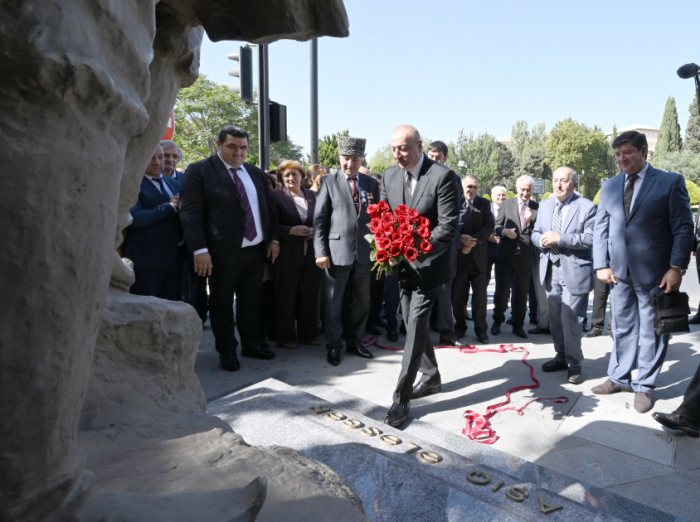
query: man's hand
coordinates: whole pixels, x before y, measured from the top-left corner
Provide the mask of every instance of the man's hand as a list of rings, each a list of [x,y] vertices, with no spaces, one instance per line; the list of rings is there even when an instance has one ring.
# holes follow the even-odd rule
[[[273,241],[272,240],[268,245],[267,252],[267,257],[272,259],[270,261],[274,264],[275,261],[279,254],[280,249],[279,244]]]
[[[610,283],[617,284],[617,281],[611,269],[609,268],[604,268],[596,271],[596,275],[598,279],[606,283]]]
[[[532,213],[530,208],[528,206],[525,211],[524,216],[528,225],[529,225],[532,217]]]
[[[307,227],[306,234],[306,238],[310,239],[313,238],[313,228],[311,227]]]
[[[467,254],[471,251],[471,247],[462,245],[461,251],[463,254]]]
[[[461,235],[461,241],[462,245],[467,247],[472,248],[477,244],[477,239],[472,237],[472,236],[466,234],[462,234],[464,235]]]
[[[503,235],[510,239],[516,239],[517,235],[516,228],[511,228],[513,229],[504,229]]]
[[[202,276],[211,276],[213,266],[210,255],[208,252],[204,252],[194,256],[194,268],[197,275]]]
[[[307,236],[307,233],[308,227],[304,225],[297,225],[299,226],[295,226],[290,229],[290,235],[293,235],[305,237]]]
[[[671,269],[669,269],[664,276],[658,288],[665,288],[664,293],[669,293],[678,290],[680,286],[682,281],[682,277],[678,271]]]
[[[560,234],[553,231],[549,231],[541,235],[542,245],[548,248],[554,245],[558,245],[560,238]]]
[[[325,269],[330,268],[331,263],[330,262],[330,258],[328,257],[319,257],[321,258],[316,258],[316,262],[317,266],[321,269]]]
[[[487,240],[493,243],[497,244],[500,242],[500,238],[494,233],[492,233]]]
[[[177,194],[170,199],[169,203],[175,207],[175,209],[179,210],[179,204],[180,198],[179,194]]]

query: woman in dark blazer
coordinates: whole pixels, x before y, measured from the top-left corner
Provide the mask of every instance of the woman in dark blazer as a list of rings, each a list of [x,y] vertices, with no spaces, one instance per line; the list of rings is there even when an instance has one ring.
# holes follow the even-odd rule
[[[283,188],[275,189],[272,194],[277,204],[279,224],[280,253],[273,266],[275,271],[275,306],[276,340],[279,348],[297,349],[296,341],[319,346],[317,314],[319,288],[323,271],[316,266],[313,244],[313,219],[315,204],[315,197],[311,190],[301,187],[305,177],[304,169],[299,162],[288,160],[282,162],[277,168],[277,177]]]

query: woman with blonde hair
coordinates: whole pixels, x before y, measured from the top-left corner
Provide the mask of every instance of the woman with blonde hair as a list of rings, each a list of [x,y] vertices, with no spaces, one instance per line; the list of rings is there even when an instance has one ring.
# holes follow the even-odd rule
[[[280,234],[280,253],[274,265],[275,273],[275,316],[277,345],[282,348],[297,349],[296,341],[319,346],[317,314],[319,287],[323,271],[316,266],[313,244],[313,217],[315,205],[315,196],[311,190],[303,188],[302,184],[306,175],[302,166],[298,161],[285,160],[277,168],[277,177],[283,188],[274,189],[273,196],[277,204]]]

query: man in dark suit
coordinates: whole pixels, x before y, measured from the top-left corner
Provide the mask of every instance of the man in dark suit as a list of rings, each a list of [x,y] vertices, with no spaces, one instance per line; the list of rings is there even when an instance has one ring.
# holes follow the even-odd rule
[[[698,210],[695,217],[694,232],[694,241],[693,245],[692,254],[696,259],[696,268],[699,282],[700,280],[700,229],[700,210]],[[695,325],[700,324],[700,303],[698,306],[698,310],[695,315],[689,319],[689,324]]]
[[[658,412],[653,413],[652,416],[656,421],[671,429],[684,431],[687,435],[696,438],[700,436],[700,368],[699,366],[685,393],[683,402],[673,413],[669,414]]]
[[[498,271],[496,292],[494,298],[493,324],[491,331],[494,336],[499,334],[501,325],[505,320],[505,311],[507,307],[510,290],[511,280],[515,277],[513,296],[511,297],[513,333],[522,338],[528,338],[523,328],[527,307],[527,302],[535,256],[535,251],[530,239],[537,216],[538,204],[530,199],[534,185],[534,179],[529,176],[520,176],[516,183],[517,196],[506,201],[501,205],[496,222],[496,232],[501,238],[498,251]]]
[[[377,180],[359,172],[364,154],[366,140],[347,136],[339,136],[338,141],[341,169],[336,173],[322,176],[317,197],[313,224],[314,232],[314,247],[317,265],[325,271],[325,332],[328,353],[327,362],[336,367],[341,361],[342,335],[346,340],[346,351],[364,358],[373,358],[373,354],[362,345],[361,340],[369,315],[370,279],[371,275],[370,246],[363,236],[370,234],[368,226],[371,219],[366,211],[369,204],[376,203],[379,198],[379,186]],[[343,327],[343,302],[347,300],[346,332]]]
[[[131,294],[153,296],[176,301],[182,300],[182,259],[180,245],[182,230],[178,213],[180,185],[178,181],[162,175],[163,163],[163,149],[158,145],[147,167],[141,186],[137,203],[130,211],[134,221],[127,229],[127,233],[123,246],[122,255],[134,262],[135,281],[130,290]]]
[[[451,294],[453,311],[458,337],[462,337],[467,328],[464,310],[465,297],[468,293],[470,284],[473,290],[472,299],[472,313],[476,334],[480,342],[485,343],[489,342],[487,331],[488,327],[486,319],[487,305],[487,282],[488,254],[487,247],[488,239],[494,230],[494,218],[489,201],[477,195],[479,185],[478,178],[468,173],[462,180],[462,185],[467,207],[465,219],[460,231],[461,237],[461,248],[457,255],[457,274],[453,281]]]
[[[657,335],[654,329],[655,312],[649,301],[652,293],[664,289],[666,294],[679,288],[689,262],[693,241],[693,223],[684,176],[652,168],[646,161],[648,147],[645,135],[635,131],[628,131],[620,134],[613,142],[617,162],[623,173],[604,181],[600,191],[599,206],[595,222],[593,251],[594,267],[598,279],[613,285],[611,289],[614,341],[608,369],[609,380],[591,390],[597,394],[611,394],[630,388],[635,392],[634,407],[638,413],[647,413],[653,406],[651,393],[655,388],[655,381],[662,368],[668,346],[669,334]],[[637,373],[633,379],[631,373],[636,367]]]
[[[185,175],[181,195],[182,200],[180,212],[188,248],[192,252],[195,271],[199,276],[209,276],[210,288],[210,320],[222,366],[225,371],[237,371],[241,366],[235,353],[238,343],[235,337],[236,322],[242,345],[241,356],[272,360],[275,353],[262,347],[258,325],[264,262],[266,255],[274,262],[279,252],[277,213],[265,172],[245,162],[248,148],[248,132],[239,127],[231,125],[222,128],[216,143],[218,152],[211,157],[189,165]],[[236,321],[233,316],[233,298],[236,293]]]
[[[497,262],[498,247],[500,242],[500,236],[496,233],[494,227],[494,231],[488,239],[488,262],[486,278],[486,282],[487,288],[490,283],[494,266]],[[507,192],[504,186],[496,186],[491,189],[491,200],[492,198],[491,208],[494,220],[497,218],[501,205],[506,199]]]
[[[541,367],[546,372],[568,370],[567,381],[575,385],[581,382],[581,364],[584,357],[581,349],[582,325],[587,312],[589,293],[594,285],[594,274],[592,264],[592,250],[594,221],[597,207],[593,202],[574,193],[577,183],[577,173],[573,168],[563,166],[556,169],[552,176],[553,196],[540,204],[537,221],[531,239],[540,251],[538,276],[546,291],[547,303],[556,356]]]
[[[454,244],[459,225],[459,179],[451,169],[426,157],[422,151],[422,141],[417,130],[410,125],[402,125],[394,130],[390,140],[393,156],[398,165],[384,171],[382,190],[382,200],[386,201],[392,210],[403,203],[429,220],[432,238],[432,250],[426,254],[422,254],[413,262],[401,261],[398,266],[401,290],[401,305],[407,332],[401,370],[393,398],[393,403],[386,416],[385,423],[395,427],[402,426],[410,409],[410,400],[441,391],[441,382],[434,350],[430,336],[429,321],[430,312],[443,284],[454,278],[456,268]],[[418,385],[413,386],[418,370],[423,374]]]

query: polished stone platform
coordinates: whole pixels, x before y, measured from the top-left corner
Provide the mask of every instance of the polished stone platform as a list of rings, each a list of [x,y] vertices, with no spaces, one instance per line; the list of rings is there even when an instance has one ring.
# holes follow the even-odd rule
[[[399,431],[382,424],[385,408],[325,385],[314,382],[288,371],[280,371],[272,378],[212,397],[209,402],[209,412],[225,420],[251,444],[288,446],[330,466],[350,485],[359,497],[369,518],[375,521],[494,521],[547,520],[663,522],[681,521],[676,517],[549,469],[412,418]],[[540,508],[540,499],[547,505],[562,508],[544,515]],[[490,482],[485,486],[472,483],[485,480],[487,474]],[[372,436],[371,427],[382,431]]]

